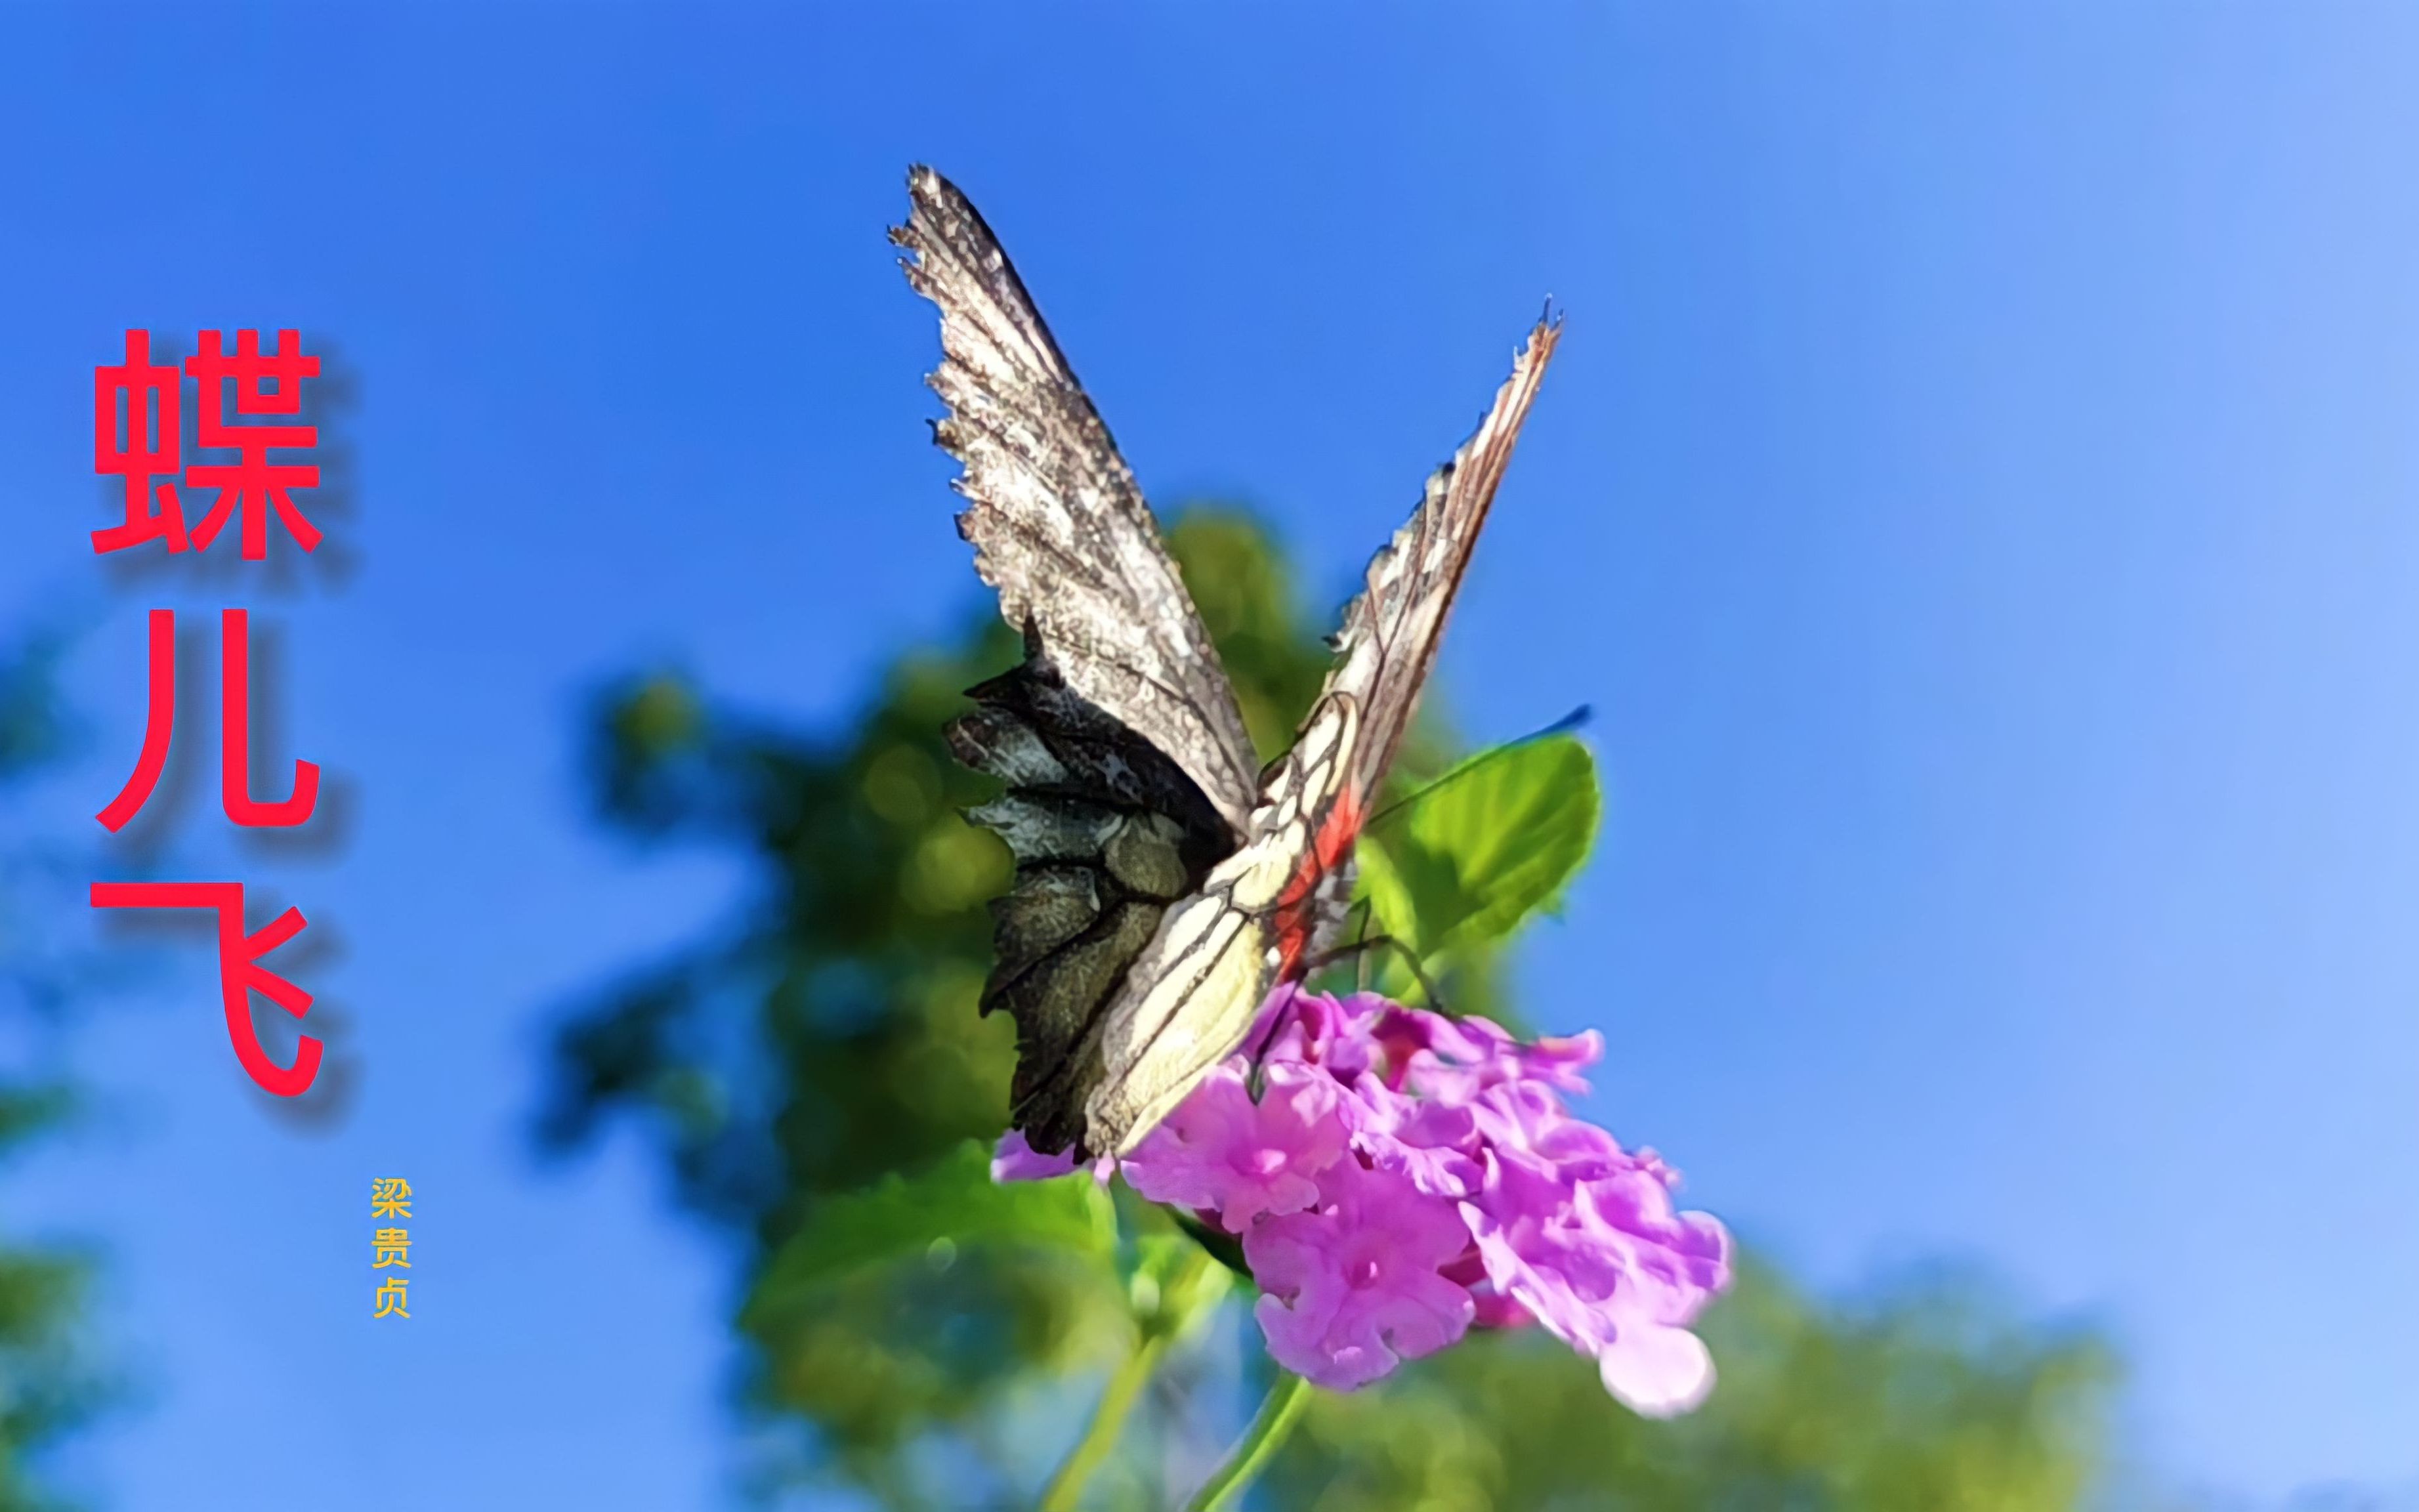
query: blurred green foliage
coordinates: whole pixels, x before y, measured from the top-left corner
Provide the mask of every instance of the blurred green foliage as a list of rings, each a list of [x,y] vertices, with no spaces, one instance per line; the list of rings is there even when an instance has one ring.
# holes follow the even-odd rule
[[[1695,1414],[1667,1423],[1637,1418],[1608,1404],[1592,1364],[1536,1333],[1491,1337],[1414,1364],[1379,1393],[1322,1396],[1274,1473],[1281,1502],[1328,1512],[1406,1512],[1474,1507],[1603,1508],[1627,1512],[1791,1512],[1838,1508],[1874,1512],[2026,1512],[2087,1504],[2106,1453],[2105,1408],[2116,1372],[2107,1349],[2088,1334],[2026,1330],[1990,1292],[1956,1274],[1916,1277],[1864,1306],[1823,1307],[1750,1256],[1733,1292],[1708,1313],[1703,1331],[1721,1373],[1713,1399]]]
[[[805,1427],[801,1472],[854,1484],[892,1506],[1026,1506],[1102,1393],[1115,1406],[1225,1287],[1167,1217],[1121,1195],[1115,1227],[1086,1177],[1006,1190],[988,1183],[982,1152],[1003,1125],[1013,1031],[975,1011],[991,949],[984,903],[1008,880],[1005,849],[958,814],[988,794],[948,758],[939,732],[968,687],[1011,664],[1017,645],[986,607],[954,646],[902,656],[855,725],[821,739],[719,709],[677,676],[636,676],[603,697],[593,733],[599,817],[636,841],[705,845],[747,857],[758,889],[727,927],[664,960],[638,965],[566,1015],[542,1135],[557,1147],[578,1144],[609,1113],[637,1118],[663,1144],[688,1203],[744,1237],[745,1295],[735,1323],[752,1359],[752,1405]],[[1535,1334],[1475,1338],[1353,1397],[1321,1396],[1258,1495],[1280,1505],[1318,1507],[2055,1509],[2078,1505],[2100,1472],[2111,1360],[2093,1337],[2032,1331],[1978,1292],[1928,1283],[1844,1308],[1816,1304],[1753,1261],[1706,1329],[1724,1377],[1709,1407],[1678,1424],[1636,1420],[1608,1399],[1589,1363]],[[1450,1007],[1516,1018],[1485,940],[1551,905],[1596,825],[1593,758],[1559,735],[1511,748],[1373,825],[1366,879],[1380,927],[1431,951]],[[1170,540],[1264,754],[1283,748],[1328,659],[1279,555],[1247,517],[1197,510],[1176,522]],[[1163,1505],[1204,1468],[1181,1392],[1149,1395],[1091,1487],[1087,1506]],[[1442,771],[1450,743],[1431,717],[1405,753],[1392,802]],[[1168,1352],[1161,1380],[1213,1385],[1203,1350]]]
[[[104,1395],[85,1337],[85,1298],[90,1276],[89,1258],[65,1250],[0,1242],[0,1512],[26,1512],[58,1505],[37,1473],[41,1454],[92,1414]],[[43,1027],[78,997],[82,976],[45,937],[53,933],[47,908],[58,902],[54,860],[20,834],[0,852],[0,1012],[16,1020],[10,1030]],[[17,788],[61,752],[63,722],[54,672],[62,643],[54,637],[36,636],[0,653],[0,794]],[[0,1074],[0,1158],[12,1158],[58,1123],[73,1105],[69,1089],[55,1078],[13,1071]]]

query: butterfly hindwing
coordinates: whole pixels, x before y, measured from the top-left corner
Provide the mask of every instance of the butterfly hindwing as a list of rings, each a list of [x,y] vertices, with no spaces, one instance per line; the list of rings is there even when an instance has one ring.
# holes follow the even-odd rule
[[[1134,965],[1117,1002],[1103,1021],[1101,1057],[1105,1073],[1087,1103],[1085,1145],[1088,1149],[1122,1154],[1169,1113],[1210,1070],[1241,1044],[1268,991],[1289,963],[1280,935],[1287,900],[1299,887],[1340,786],[1359,718],[1353,702],[1347,696],[1320,700],[1292,749],[1271,766],[1243,844],[1209,872],[1198,891],[1174,906]]]

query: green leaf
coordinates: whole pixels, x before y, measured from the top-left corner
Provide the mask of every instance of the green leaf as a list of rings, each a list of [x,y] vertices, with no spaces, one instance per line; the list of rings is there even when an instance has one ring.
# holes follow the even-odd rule
[[[887,1175],[865,1189],[821,1200],[804,1228],[780,1248],[758,1287],[751,1311],[844,1278],[871,1266],[919,1257],[945,1267],[961,1248],[1010,1243],[1047,1247],[1108,1259],[1117,1247],[1112,1201],[1086,1170],[1050,1180],[994,1183],[990,1175],[991,1149],[981,1141],[968,1141],[916,1176]]]
[[[840,1460],[864,1475],[926,1429],[978,1419],[1021,1379],[1088,1368],[1131,1339],[1132,1324],[1121,1288],[1113,1205],[1086,1172],[1039,1182],[992,1183],[988,1141],[967,1139],[924,1167],[816,1200],[796,1233],[775,1249],[739,1313],[740,1327],[760,1347],[765,1369],[757,1386],[767,1398],[809,1414],[824,1427]]]
[[[1397,810],[1379,816],[1357,846],[1363,888],[1383,933],[1407,943],[1425,961],[1506,939],[1531,914],[1554,904],[1593,847],[1600,818],[1601,800],[1593,754],[1576,736],[1559,734],[1494,748],[1463,762]]]

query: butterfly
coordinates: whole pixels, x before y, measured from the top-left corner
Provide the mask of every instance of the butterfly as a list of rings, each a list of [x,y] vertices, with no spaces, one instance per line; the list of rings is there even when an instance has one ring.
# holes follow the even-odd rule
[[[932,169],[910,169],[908,222],[891,232],[910,285],[939,308],[944,358],[928,381],[948,408],[933,439],[961,463],[959,529],[1025,648],[1021,665],[968,691],[976,705],[946,732],[959,761],[1003,782],[1003,795],[968,814],[1004,838],[1016,862],[1012,887],[994,903],[995,961],[979,1007],[1011,1015],[1019,1037],[1009,1117],[1035,1150],[1125,1154],[1246,1040],[1267,993],[1312,969],[1341,933],[1353,886],[1353,846],[1413,714],[1452,602],[1560,332],[1550,312],[1532,330],[1476,432],[1430,477],[1412,517],[1375,556],[1332,644],[1335,660],[1289,751],[1261,768],[1231,687],[1132,474],[993,233],[963,193]]]

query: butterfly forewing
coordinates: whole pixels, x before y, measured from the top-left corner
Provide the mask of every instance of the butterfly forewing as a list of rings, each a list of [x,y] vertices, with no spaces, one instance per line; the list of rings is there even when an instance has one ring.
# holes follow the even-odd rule
[[[1422,503],[1368,566],[1364,591],[1347,609],[1324,694],[1353,696],[1365,713],[1348,791],[1363,804],[1372,800],[1411,721],[1440,643],[1442,626],[1559,338],[1560,321],[1550,316],[1536,325],[1516,357],[1514,367],[1475,433],[1427,480]]]
[[[1364,591],[1347,609],[1333,668],[1291,752],[1270,769],[1240,848],[1210,872],[1200,893],[1171,909],[1103,1022],[1102,1082],[1087,1103],[1087,1148],[1122,1153],[1156,1125],[1217,1063],[1239,1048],[1269,987],[1302,972],[1340,925],[1353,841],[1416,709],[1445,618],[1559,334],[1550,318],[1534,328],[1477,431],[1429,481],[1415,513],[1371,562]]]
[[[1035,630],[1055,657],[1067,687],[1172,759],[1238,833],[1256,796],[1257,762],[1228,680],[1130,470],[991,231],[963,193],[935,172],[911,170],[909,220],[893,233],[909,283],[940,310],[945,361],[929,380],[951,412],[935,426],[936,440],[964,465],[955,486],[966,501],[959,528],[977,549],[977,572],[998,592],[1003,615],[1015,628]]]

